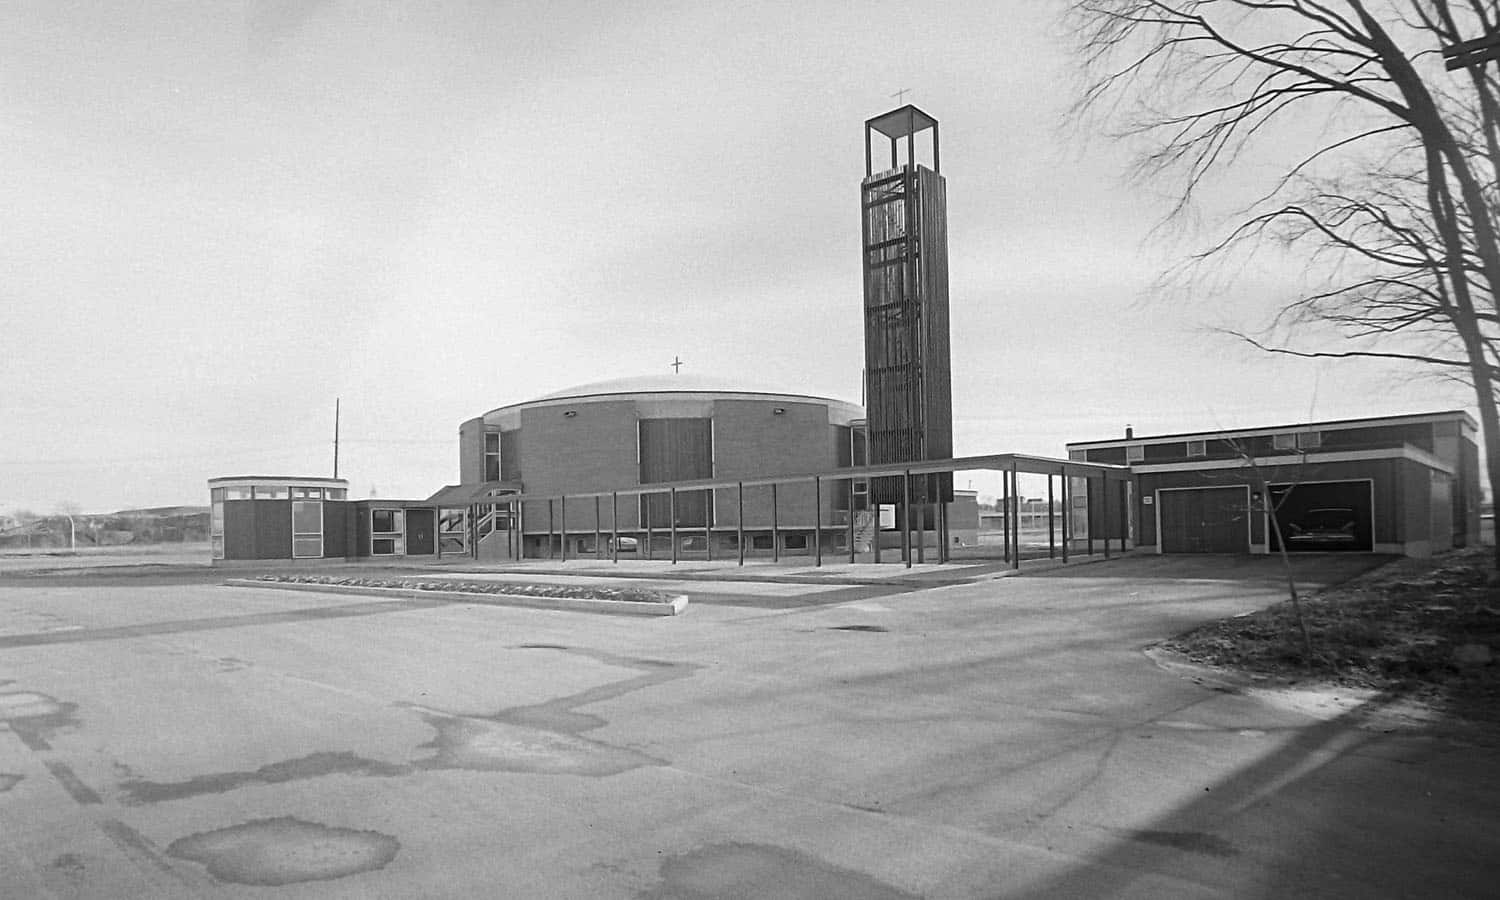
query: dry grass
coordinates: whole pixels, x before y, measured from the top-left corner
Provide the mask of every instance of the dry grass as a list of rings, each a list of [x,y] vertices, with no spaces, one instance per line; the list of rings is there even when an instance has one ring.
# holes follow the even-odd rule
[[[1500,659],[1500,586],[1488,548],[1475,548],[1425,560],[1400,560],[1302,601],[1312,639],[1312,653],[1305,649],[1290,602],[1204,626],[1164,642],[1162,646],[1196,662],[1289,681],[1314,680],[1421,697],[1467,718],[1500,719],[1500,660],[1484,665],[1461,664],[1454,652],[1466,645],[1483,645]]]

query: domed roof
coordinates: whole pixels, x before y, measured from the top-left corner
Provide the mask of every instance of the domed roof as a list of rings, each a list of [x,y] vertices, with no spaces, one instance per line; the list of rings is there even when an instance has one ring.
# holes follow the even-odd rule
[[[634,376],[589,383],[559,390],[528,400],[493,409],[484,415],[487,419],[498,414],[536,405],[552,405],[560,402],[609,398],[621,398],[632,395],[689,394],[710,394],[718,396],[748,396],[771,397],[792,401],[815,401],[839,408],[845,416],[859,417],[863,413],[855,403],[800,392],[746,383],[742,380],[699,374],[662,374]]]
[[[771,394],[781,396],[813,396],[797,391],[789,391],[716,376],[697,374],[653,374],[606,380],[570,387],[535,398],[532,402],[545,400],[568,399],[605,395],[640,393],[671,393],[694,392]]]

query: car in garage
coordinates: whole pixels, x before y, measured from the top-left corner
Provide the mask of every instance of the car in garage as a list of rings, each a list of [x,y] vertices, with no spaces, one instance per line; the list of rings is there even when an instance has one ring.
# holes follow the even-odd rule
[[[1351,547],[1358,542],[1357,530],[1358,518],[1356,511],[1349,507],[1311,508],[1300,515],[1295,521],[1288,523],[1286,541],[1289,549],[1329,549]]]

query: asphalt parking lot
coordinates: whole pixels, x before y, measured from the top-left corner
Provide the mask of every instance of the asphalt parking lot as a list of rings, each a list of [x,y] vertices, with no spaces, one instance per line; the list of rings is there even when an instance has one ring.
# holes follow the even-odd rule
[[[341,897],[698,898],[1491,896],[1500,865],[1500,773],[1495,746],[1421,728],[1373,727],[1349,697],[1297,707],[1265,692],[1220,688],[1159,667],[1141,648],[1193,624],[1274,603],[1281,588],[1272,561],[1137,558],[934,588],[906,585],[685,585],[694,602],[685,616],[639,619],[422,600],[385,600],[151,579],[0,580],[0,799],[0,897]],[[1303,561],[1299,577],[1308,586],[1346,578],[1358,561]]]

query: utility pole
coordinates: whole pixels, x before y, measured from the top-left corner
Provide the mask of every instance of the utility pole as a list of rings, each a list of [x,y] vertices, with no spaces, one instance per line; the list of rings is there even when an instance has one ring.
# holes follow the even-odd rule
[[[339,471],[339,437],[340,415],[340,398],[336,398],[335,421],[334,439],[333,444],[334,448],[333,465],[333,478],[337,479]]]

